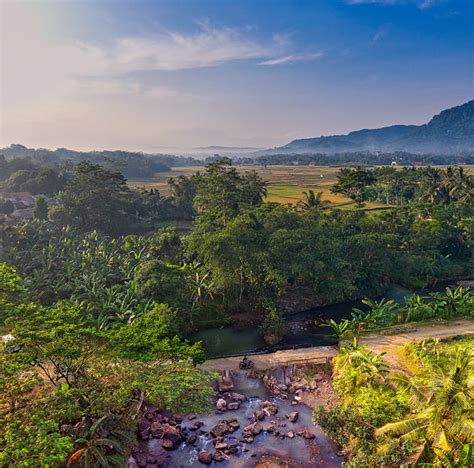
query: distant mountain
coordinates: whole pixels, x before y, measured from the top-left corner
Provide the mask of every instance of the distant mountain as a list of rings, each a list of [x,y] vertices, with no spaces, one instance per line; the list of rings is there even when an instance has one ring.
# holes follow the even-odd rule
[[[366,129],[352,132],[346,135],[325,136],[295,140],[282,147],[257,152],[256,155],[325,153],[329,154],[360,151],[385,152],[404,151],[414,153],[450,154],[462,151],[474,151],[474,99],[465,104],[445,110],[431,119],[426,125],[397,125],[375,129]]]
[[[214,145],[216,146],[212,146],[200,147],[194,148],[194,150],[215,151],[225,151],[242,152],[255,151],[260,149],[262,148],[252,147],[242,147],[226,146],[222,146]]]

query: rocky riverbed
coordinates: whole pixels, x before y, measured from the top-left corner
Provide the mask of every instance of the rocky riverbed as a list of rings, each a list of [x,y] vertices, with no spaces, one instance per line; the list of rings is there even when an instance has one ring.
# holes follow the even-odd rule
[[[341,467],[342,458],[337,455],[338,448],[319,428],[314,426],[311,419],[311,409],[303,404],[308,395],[318,393],[318,388],[323,389],[326,384],[324,373],[315,371],[307,372],[293,366],[286,368],[277,368],[260,375],[243,371],[228,373],[219,383],[219,391],[214,403],[214,413],[182,417],[161,412],[148,406],[138,425],[140,444],[134,448],[128,462],[128,466],[153,468],[162,467],[189,467],[216,464],[225,467],[250,467],[283,466],[308,467],[320,466],[330,468]]]

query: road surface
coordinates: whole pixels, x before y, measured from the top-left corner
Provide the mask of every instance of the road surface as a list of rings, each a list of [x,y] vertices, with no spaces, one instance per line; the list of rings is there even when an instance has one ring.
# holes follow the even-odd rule
[[[392,335],[372,334],[361,337],[360,342],[373,351],[379,353],[383,352],[387,353],[385,358],[392,366],[396,367],[397,361],[397,349],[411,342],[425,339],[436,338],[444,339],[456,336],[474,335],[474,320],[459,320],[447,323],[416,326],[414,330]],[[324,363],[338,354],[337,347],[322,346],[317,347],[280,351],[273,353],[250,356],[257,370],[263,370],[281,365],[310,363]],[[243,355],[234,357],[211,359],[200,365],[204,369],[215,371],[236,370]]]

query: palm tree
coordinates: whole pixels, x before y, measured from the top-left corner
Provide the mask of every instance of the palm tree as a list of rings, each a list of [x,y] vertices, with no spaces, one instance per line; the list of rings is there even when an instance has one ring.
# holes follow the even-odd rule
[[[323,192],[318,192],[316,193],[312,190],[308,190],[308,192],[303,192],[304,198],[298,202],[298,205],[302,207],[305,211],[313,208],[326,209],[330,204],[330,202],[326,200],[322,200]]]
[[[445,370],[439,366],[434,368],[434,375],[427,385],[418,385],[412,378],[405,376],[398,376],[393,380],[398,387],[409,394],[413,412],[409,417],[401,421],[387,424],[376,431],[377,437],[388,436],[394,437],[401,441],[409,441],[422,442],[425,449],[429,448],[434,452],[435,458],[443,464],[447,463],[450,455],[458,455],[465,444],[472,442],[474,438],[473,400],[474,396],[474,380],[472,371],[474,366],[473,355],[467,350],[460,350],[456,356],[454,363]]]

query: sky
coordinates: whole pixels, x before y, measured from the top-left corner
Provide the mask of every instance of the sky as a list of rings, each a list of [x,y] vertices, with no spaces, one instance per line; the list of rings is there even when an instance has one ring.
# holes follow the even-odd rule
[[[18,143],[31,147],[91,149],[119,149],[150,152],[175,151],[211,145],[265,148],[282,145],[296,138],[345,133],[362,128],[375,128],[398,123],[423,124],[443,109],[464,103],[474,97],[474,0],[47,0],[0,0],[0,147]]]

